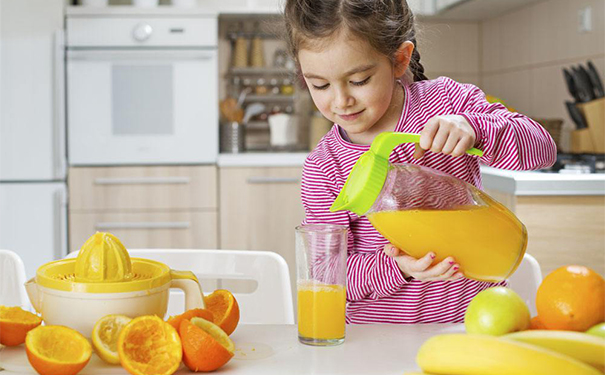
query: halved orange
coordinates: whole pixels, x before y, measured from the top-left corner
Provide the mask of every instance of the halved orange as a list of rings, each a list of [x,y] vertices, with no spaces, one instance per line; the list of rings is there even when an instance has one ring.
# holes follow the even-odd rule
[[[189,320],[194,317],[200,317],[209,321],[213,321],[213,314],[209,310],[198,308],[188,310],[182,314],[174,316],[169,317],[167,323],[171,324],[178,332],[180,324],[183,319]]]
[[[179,331],[183,345],[183,360],[186,366],[191,370],[196,372],[201,371],[213,371],[225,365],[234,355],[235,346],[233,342],[221,328],[213,323],[202,318],[195,317],[190,320],[182,320]]]
[[[90,359],[92,354],[92,347],[88,340],[81,334],[75,330],[64,326],[40,326],[28,332],[26,337],[25,346],[28,359],[33,368],[41,375],[74,375],[84,368]]]
[[[182,358],[182,348],[181,341],[177,332],[172,326],[156,316],[141,316],[134,319],[123,328],[118,339],[118,352],[121,364],[131,375],[170,375],[178,369]]]
[[[239,306],[233,294],[227,290],[219,289],[204,298],[206,309],[213,313],[213,322],[224,330],[229,335],[234,331],[238,324],[240,316]]]
[[[38,316],[30,312],[24,310],[19,307],[14,307],[0,306],[0,344],[8,346],[16,346],[25,342],[25,338],[27,333],[38,326],[42,323],[42,319]]]

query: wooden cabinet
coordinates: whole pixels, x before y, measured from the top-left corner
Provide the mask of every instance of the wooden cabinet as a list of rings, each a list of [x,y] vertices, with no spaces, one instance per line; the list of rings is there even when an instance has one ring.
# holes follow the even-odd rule
[[[293,290],[296,284],[295,251],[295,239],[294,228],[301,223],[304,217],[304,213],[300,198],[300,180],[302,171],[302,167],[241,168],[237,167],[222,167],[219,172],[220,190],[220,245],[221,249],[266,250],[273,251],[284,257],[289,267]]]
[[[217,174],[215,166],[174,166],[154,167],[107,167],[71,168],[68,179],[69,191],[69,226],[70,250],[77,250],[89,236],[98,231],[108,231],[117,236],[129,248],[218,248],[218,223]]]
[[[564,265],[577,264],[589,267],[601,274],[605,274],[605,196],[576,195],[570,196],[541,196],[535,195],[519,196],[487,188],[486,192],[513,211],[524,224],[528,231],[528,245],[526,251],[537,259],[541,267],[543,276]]]

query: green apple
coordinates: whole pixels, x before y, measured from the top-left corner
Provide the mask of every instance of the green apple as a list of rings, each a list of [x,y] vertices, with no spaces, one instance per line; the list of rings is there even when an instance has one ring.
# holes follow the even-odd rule
[[[605,322],[603,322],[595,325],[586,331],[587,334],[589,334],[600,337],[605,339]]]
[[[501,287],[495,287],[483,291],[477,294],[471,301],[467,309],[464,320],[467,333],[480,334],[485,334],[497,336],[509,333],[528,329],[530,324],[530,314],[527,306],[520,296],[509,288]]]

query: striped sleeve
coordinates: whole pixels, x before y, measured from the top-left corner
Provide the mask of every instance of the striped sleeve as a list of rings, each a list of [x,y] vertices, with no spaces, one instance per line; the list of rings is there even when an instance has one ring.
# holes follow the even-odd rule
[[[464,116],[476,132],[477,139],[475,147],[484,150],[484,155],[481,159],[482,163],[492,167],[511,170],[533,170],[551,166],[556,160],[556,146],[553,140],[546,130],[536,122],[521,114],[508,111],[502,104],[486,102],[485,95],[479,88],[470,84],[461,84],[443,76],[440,80],[443,84],[446,94],[450,99],[455,114]]]
[[[406,282],[395,260],[385,255],[381,247],[369,252],[361,252],[355,251],[356,242],[351,229],[351,214],[347,211],[330,212],[330,208],[338,193],[334,179],[329,172],[329,165],[320,166],[311,153],[305,162],[303,170],[301,189],[301,198],[305,213],[303,224],[334,224],[346,226],[348,231],[347,282],[347,301],[355,301],[368,298],[377,299],[389,296],[402,287]]]

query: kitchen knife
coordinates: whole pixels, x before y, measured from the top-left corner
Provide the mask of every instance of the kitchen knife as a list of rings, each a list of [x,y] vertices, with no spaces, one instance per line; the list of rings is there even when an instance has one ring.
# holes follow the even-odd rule
[[[571,101],[566,101],[565,103],[569,114],[571,118],[576,125],[576,129],[580,129],[587,128],[587,124],[585,119],[583,115],[579,109],[577,108],[576,103],[570,102]]]
[[[573,75],[570,71],[563,67],[563,71],[566,84],[568,90],[571,96],[573,97],[576,102],[580,102],[581,100],[577,90],[575,80]]]
[[[588,102],[595,99],[593,87],[589,77],[587,73],[581,65],[577,67],[572,67],[572,71],[574,79],[576,89],[581,102]]]
[[[587,61],[587,68],[588,66],[587,72],[590,78],[594,91],[595,97],[600,98],[605,97],[605,92],[602,81],[594,65],[591,61]]]

